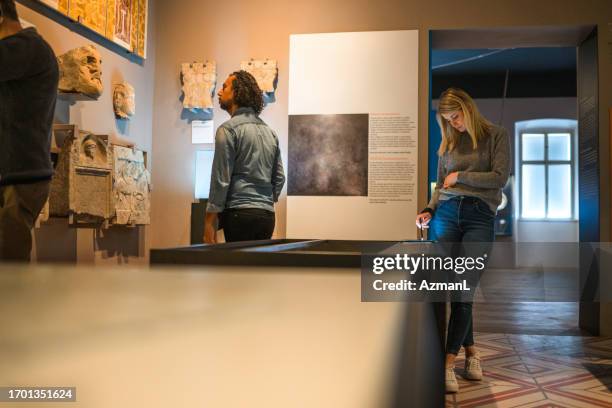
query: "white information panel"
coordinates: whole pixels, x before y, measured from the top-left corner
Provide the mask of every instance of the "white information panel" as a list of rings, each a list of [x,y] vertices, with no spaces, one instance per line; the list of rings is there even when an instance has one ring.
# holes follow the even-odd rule
[[[193,120],[191,126],[192,124],[192,144],[214,144],[215,141],[214,124],[213,120],[199,121]]]
[[[418,30],[402,31],[290,35],[289,106],[287,228],[287,238],[381,240],[415,239],[414,221],[417,212],[418,114]]]

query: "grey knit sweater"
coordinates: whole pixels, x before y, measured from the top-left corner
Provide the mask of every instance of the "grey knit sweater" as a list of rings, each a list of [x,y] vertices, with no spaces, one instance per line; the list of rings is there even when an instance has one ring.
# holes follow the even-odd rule
[[[487,203],[491,210],[495,213],[501,201],[501,191],[508,179],[510,168],[510,147],[508,135],[504,128],[495,126],[488,136],[479,141],[477,149],[473,149],[472,141],[468,133],[463,133],[459,139],[458,144],[452,152],[447,152],[438,158],[437,183],[428,207],[435,212],[439,202],[457,196],[468,196],[480,198]],[[449,188],[443,188],[444,181],[447,175],[456,171],[458,172],[457,184]]]

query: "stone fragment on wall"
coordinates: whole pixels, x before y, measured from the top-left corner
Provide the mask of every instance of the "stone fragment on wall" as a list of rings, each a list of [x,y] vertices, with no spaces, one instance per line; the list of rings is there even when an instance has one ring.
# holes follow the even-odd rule
[[[58,61],[60,71],[59,90],[62,92],[83,94],[96,99],[102,94],[103,89],[101,79],[102,72],[101,67],[102,61],[100,55],[95,46],[88,45],[71,50],[66,53],[59,56]]]
[[[49,202],[51,216],[69,217],[72,225],[86,225],[107,223],[113,213],[112,190],[112,155],[109,147],[108,136],[102,135],[97,135],[84,131],[80,131],[76,125],[54,125],[54,136],[57,144],[61,147],[54,176],[52,180]]]
[[[183,63],[181,70],[181,79],[183,95],[183,105],[185,109],[196,110],[213,109],[212,97],[216,86],[216,62],[193,62],[191,63]]]
[[[115,214],[112,224],[129,225],[146,225],[150,224],[150,173],[146,167],[145,153],[143,151],[115,145],[113,147],[114,164],[113,175],[113,195]]]
[[[274,60],[265,59],[267,60],[257,60],[241,61],[241,69],[248,72],[253,75],[262,91],[265,93],[273,93],[275,90],[275,85],[278,74],[277,62]]]

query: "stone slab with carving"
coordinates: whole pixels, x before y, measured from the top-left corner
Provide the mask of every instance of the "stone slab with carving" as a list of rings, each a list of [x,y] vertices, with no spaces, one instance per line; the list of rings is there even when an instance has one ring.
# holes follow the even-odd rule
[[[61,92],[72,93],[80,93],[96,99],[102,94],[103,88],[101,80],[101,66],[102,62],[101,57],[95,46],[88,45],[68,51],[58,57],[58,63],[60,71],[60,78],[58,87]]]
[[[241,61],[241,69],[248,72],[253,75],[262,91],[265,93],[271,93],[275,92],[275,84],[278,74],[277,60],[265,59],[267,60],[257,60]]]
[[[97,135],[84,131],[80,131],[76,125],[54,125],[53,130],[57,145],[61,147],[58,162],[52,182],[49,201],[51,216],[69,217],[71,224],[77,225],[106,223],[114,212],[112,198],[112,154],[109,148],[108,136],[102,135]]]
[[[113,90],[113,107],[116,118],[121,119],[130,119],[135,113],[135,94],[133,86],[126,82],[122,82],[114,85]]]
[[[213,104],[212,99],[216,84],[216,62],[207,62],[205,63],[197,62],[191,63],[183,63],[181,69],[181,79],[183,95],[183,107],[190,110],[199,109],[209,109],[213,108]]]
[[[112,224],[129,225],[146,225],[150,224],[150,173],[146,167],[146,157],[143,151],[116,145],[113,145],[114,166],[113,173],[113,195],[115,214]]]

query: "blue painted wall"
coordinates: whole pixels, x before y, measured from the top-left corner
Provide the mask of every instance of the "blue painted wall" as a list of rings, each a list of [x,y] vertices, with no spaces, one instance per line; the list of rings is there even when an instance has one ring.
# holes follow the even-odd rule
[[[428,200],[431,196],[431,183],[436,181],[437,175],[438,156],[437,154],[441,141],[441,132],[438,124],[436,120],[436,111],[430,109],[429,122],[429,129],[428,152]]]

